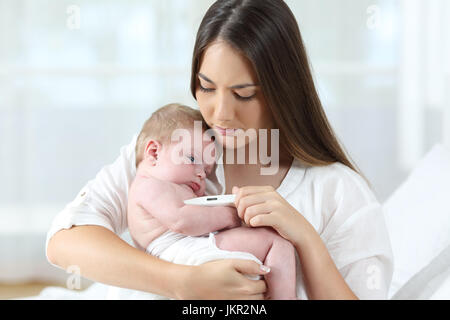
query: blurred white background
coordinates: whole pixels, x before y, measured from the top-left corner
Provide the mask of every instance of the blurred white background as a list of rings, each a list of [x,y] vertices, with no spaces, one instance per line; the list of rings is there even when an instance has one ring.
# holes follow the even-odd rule
[[[192,50],[198,25],[213,0],[0,0],[0,282],[41,281],[61,281],[66,275],[47,264],[44,253],[45,234],[53,218],[103,166],[115,160],[121,146],[127,144],[152,112],[164,104],[175,102],[196,106],[189,89]],[[401,183],[419,160],[437,143],[450,142],[450,32],[450,0],[290,0],[287,1],[298,20],[325,110],[340,139],[351,156],[370,181],[380,201],[384,202]]]

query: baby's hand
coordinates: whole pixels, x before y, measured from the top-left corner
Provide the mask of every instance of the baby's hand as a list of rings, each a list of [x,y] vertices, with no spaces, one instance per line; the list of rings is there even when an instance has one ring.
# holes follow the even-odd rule
[[[250,227],[250,225],[246,224],[244,220],[241,220],[241,225],[239,226],[244,227]]]
[[[240,219],[237,209],[234,207],[222,207],[226,210],[230,210],[229,211],[231,214],[232,220],[229,228],[234,228],[239,227],[244,223],[243,220]]]

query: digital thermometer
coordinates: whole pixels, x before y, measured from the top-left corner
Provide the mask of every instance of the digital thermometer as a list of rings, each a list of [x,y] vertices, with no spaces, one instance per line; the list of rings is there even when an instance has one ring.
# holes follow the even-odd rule
[[[212,206],[230,206],[234,207],[235,197],[237,197],[233,194],[231,195],[223,195],[207,196],[199,197],[183,201],[187,205]]]

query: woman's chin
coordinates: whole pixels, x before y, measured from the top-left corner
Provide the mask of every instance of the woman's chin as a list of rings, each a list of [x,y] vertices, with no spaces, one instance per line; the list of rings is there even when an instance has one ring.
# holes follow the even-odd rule
[[[248,144],[248,141],[243,141],[234,136],[219,136],[216,140],[219,145],[220,146],[224,149],[232,150],[241,148]]]
[[[233,151],[238,149],[242,149],[249,145],[250,143],[251,142],[257,143],[256,140],[254,141],[249,141],[249,139],[238,139],[237,137],[227,136],[221,136],[217,138],[216,139],[217,144],[216,146],[225,150]]]

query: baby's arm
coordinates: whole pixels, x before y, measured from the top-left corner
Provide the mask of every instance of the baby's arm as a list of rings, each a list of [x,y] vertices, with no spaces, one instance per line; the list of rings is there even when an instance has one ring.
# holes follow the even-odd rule
[[[172,231],[192,236],[197,236],[223,229],[237,227],[241,225],[236,209],[231,207],[208,207],[185,205],[183,201],[195,197],[195,194],[189,190],[187,186],[181,186],[173,183],[152,178],[147,178],[140,181],[140,186],[136,191],[136,203],[148,212],[162,224]]]
[[[178,223],[178,232],[186,235],[197,236],[224,229],[232,228],[241,226],[241,220],[240,220],[236,209],[231,207],[208,207],[188,205],[184,205],[179,210],[180,219]]]

